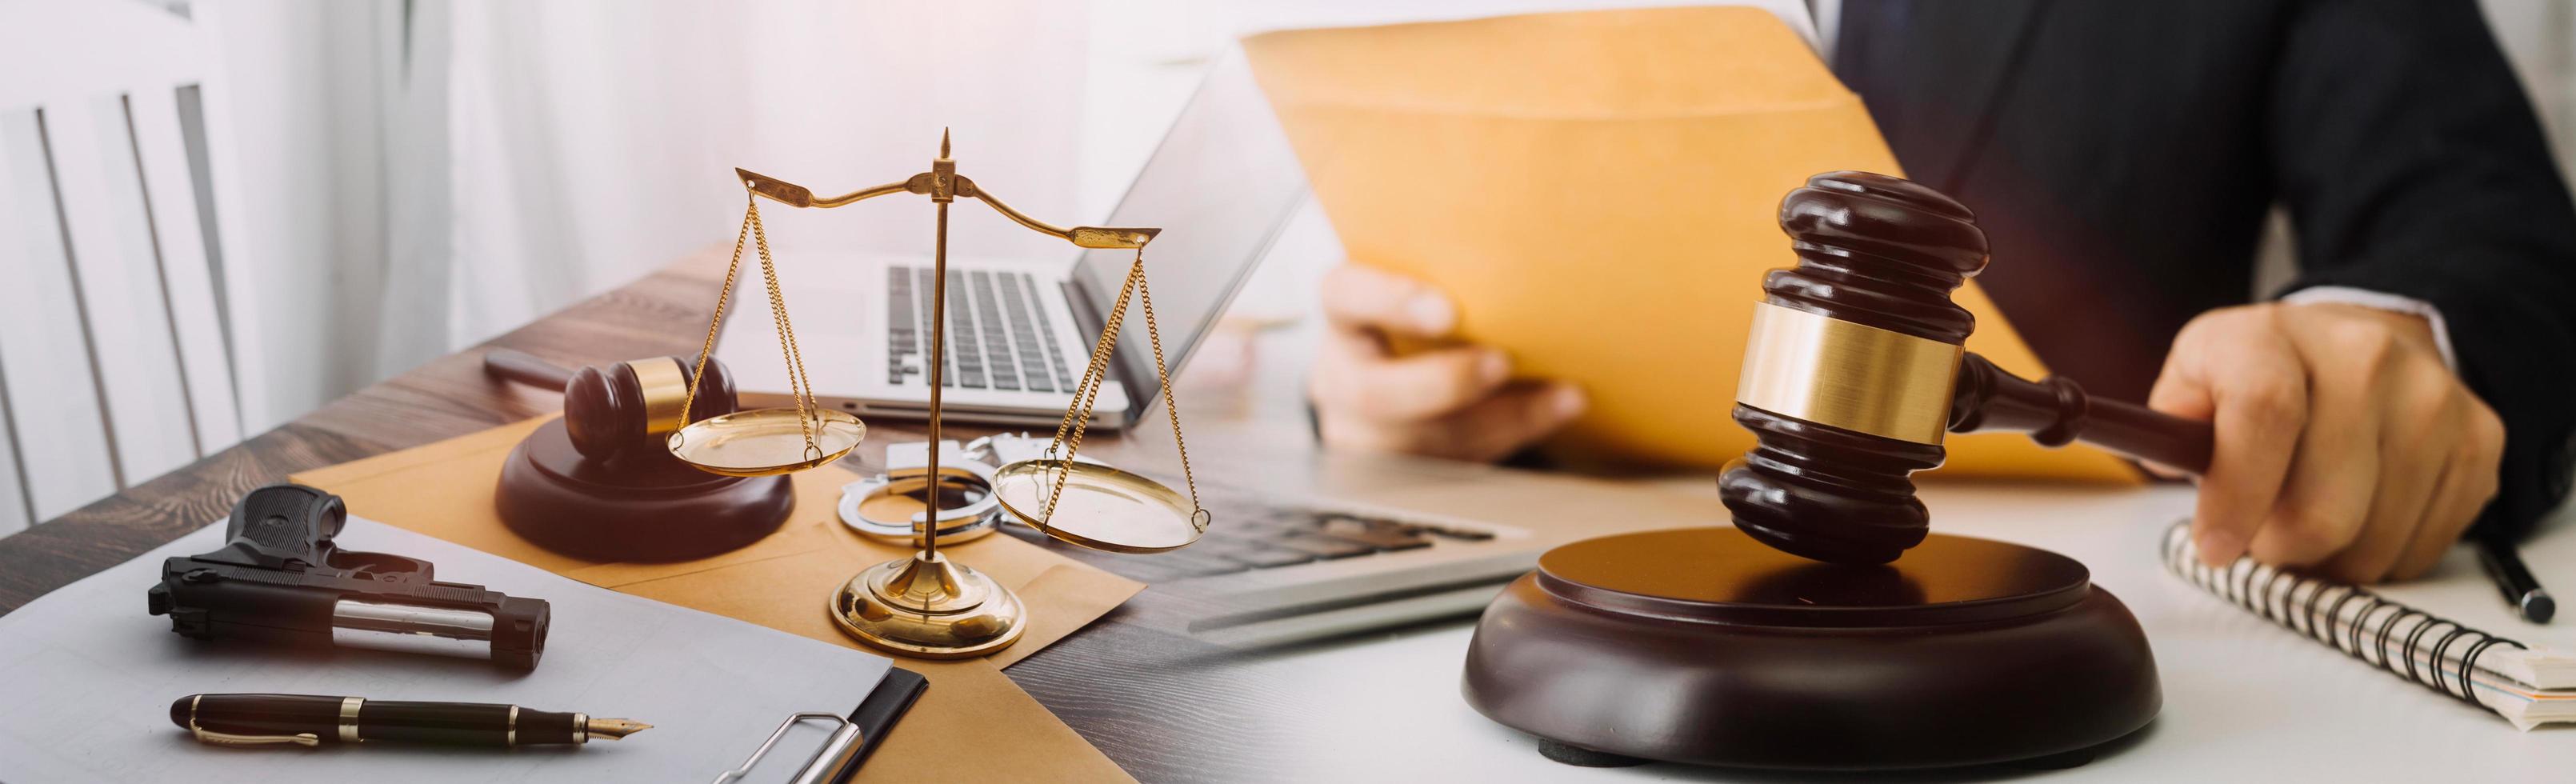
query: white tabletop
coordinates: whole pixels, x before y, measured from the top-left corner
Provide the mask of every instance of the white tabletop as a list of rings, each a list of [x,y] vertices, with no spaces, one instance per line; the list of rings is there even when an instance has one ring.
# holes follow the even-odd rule
[[[2165,693],[2162,713],[2140,736],[2085,766],[2033,774],[2051,780],[2114,781],[2163,780],[2376,781],[2576,781],[2576,725],[2559,725],[2521,733],[2499,717],[2373,668],[2274,626],[2169,574],[2156,558],[2159,535],[2192,506],[2189,488],[2079,489],[1992,484],[1927,484],[1923,493],[1939,532],[1996,538],[2049,548],[2087,563],[2097,585],[2115,594],[2137,615],[2153,646]],[[1310,744],[1286,777],[1295,780],[1586,781],[1809,779],[1814,777],[1660,764],[1610,769],[1573,768],[1540,758],[1531,737],[1495,724],[1473,711],[1460,696],[1461,665],[1473,624],[1462,621],[1287,652],[1253,664],[1248,674],[1295,706],[1278,718],[1280,735]],[[2425,579],[2380,588],[2387,597],[2532,645],[2576,650],[2576,618],[2541,627],[2514,618],[2467,548],[2459,548]],[[2576,589],[2576,529],[2562,515],[2524,549],[2535,572],[2562,592]],[[1676,483],[1670,491],[1704,493],[1713,511],[1719,506],[1710,482]]]

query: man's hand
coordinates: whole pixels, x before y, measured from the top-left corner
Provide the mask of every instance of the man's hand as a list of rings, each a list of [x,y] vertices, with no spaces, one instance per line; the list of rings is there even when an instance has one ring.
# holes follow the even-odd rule
[[[2215,447],[2210,469],[2201,482],[2193,534],[2204,561],[2219,566],[2247,553],[2270,565],[2307,566],[2351,583],[2412,578],[2433,566],[2496,492],[2505,434],[2500,418],[2444,365],[2428,324],[2419,317],[2350,305],[2268,303],[2216,310],[2196,318],[2179,333],[2149,400],[2151,408],[2214,423]]]
[[[1327,273],[1320,296],[1329,325],[1311,373],[1309,394],[1316,410],[1321,437],[1328,446],[1487,461],[1504,458],[1564,425],[1585,407],[1581,392],[1563,383],[1509,384],[1510,363],[1502,351],[1480,346],[1453,346],[1399,356],[1391,355],[1384,340],[1391,335],[1434,340],[1448,336],[1456,322],[1455,309],[1444,295],[1418,281],[1349,263]]]

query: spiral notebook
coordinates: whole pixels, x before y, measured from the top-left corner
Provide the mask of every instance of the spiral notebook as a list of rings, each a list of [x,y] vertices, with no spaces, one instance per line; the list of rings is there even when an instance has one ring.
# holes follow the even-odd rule
[[[2241,558],[2222,568],[2201,563],[2186,520],[2173,525],[2165,535],[2161,558],[2173,573],[2278,625],[2427,688],[2496,712],[2523,731],[2548,723],[2576,723],[2576,657],[2560,651],[2540,650],[2386,599],[2361,588],[2307,576]]]

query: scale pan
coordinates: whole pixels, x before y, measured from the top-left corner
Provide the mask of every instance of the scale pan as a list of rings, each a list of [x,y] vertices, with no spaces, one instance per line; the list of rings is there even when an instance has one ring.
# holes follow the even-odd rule
[[[1035,458],[1011,463],[994,472],[993,491],[1003,508],[1022,521],[1064,542],[1099,550],[1127,553],[1153,553],[1176,549],[1194,542],[1204,531],[1192,522],[1194,506],[1187,498],[1155,480],[1099,464]],[[1041,526],[1034,523],[1059,477],[1063,477],[1064,489],[1049,525]]]
[[[855,415],[825,408],[815,412],[814,449],[808,447],[797,408],[770,408],[744,411],[707,418],[685,426],[671,436],[668,444],[673,456],[706,472],[734,476],[761,476],[789,473],[822,465],[845,456],[863,440],[867,428]]]

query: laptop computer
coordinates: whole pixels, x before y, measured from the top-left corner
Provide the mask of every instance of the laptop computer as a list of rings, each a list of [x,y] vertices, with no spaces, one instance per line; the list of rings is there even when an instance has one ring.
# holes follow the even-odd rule
[[[1162,228],[1145,253],[1169,367],[1177,372],[1307,195],[1302,168],[1239,54],[1211,69],[1109,217],[1098,225]],[[1061,420],[1132,261],[1133,250],[1088,250],[1068,268],[1050,259],[949,257],[943,408],[946,421],[1053,426]],[[932,275],[929,254],[780,253],[776,262],[799,300],[849,305],[794,310],[800,343],[833,347],[834,361],[806,363],[816,402],[867,417],[927,418]],[[715,353],[733,373],[747,406],[791,406],[787,373],[772,326],[753,291],[725,319]],[[1138,305],[1130,303],[1130,316],[1093,411],[1093,427],[1116,429],[1127,425],[1160,391]]]

